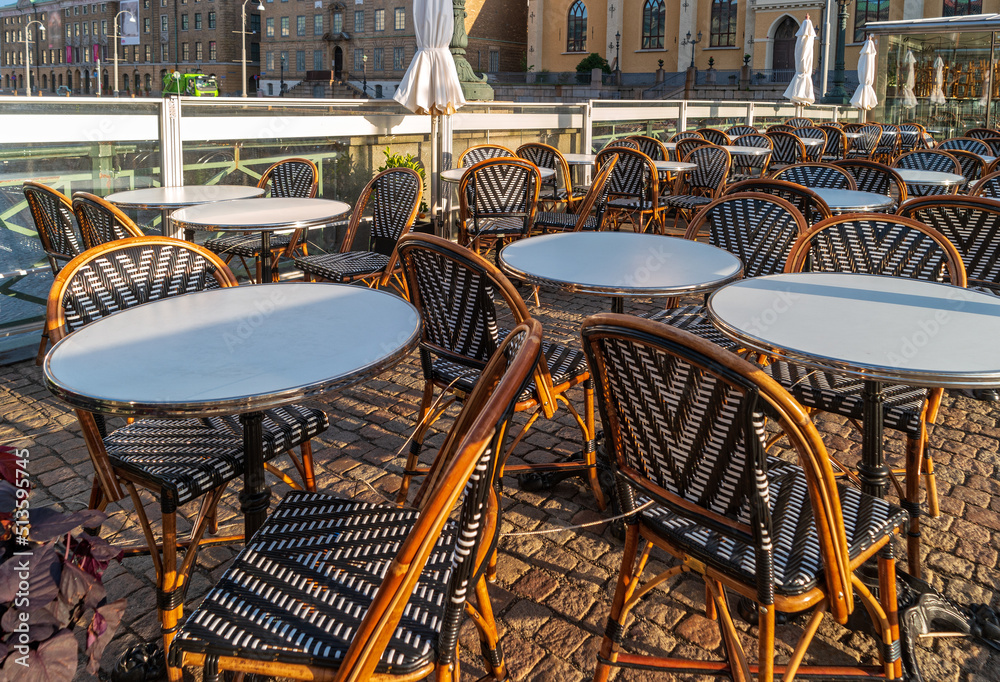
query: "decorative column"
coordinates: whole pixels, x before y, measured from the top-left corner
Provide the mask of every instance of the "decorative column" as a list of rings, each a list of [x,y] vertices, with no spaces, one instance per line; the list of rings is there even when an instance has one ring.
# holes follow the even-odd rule
[[[465,0],[453,0],[454,16],[454,31],[452,40],[449,48],[453,56],[464,97],[470,101],[494,100],[494,92],[491,86],[486,82],[486,78],[477,76],[465,56],[468,43],[468,37],[465,27]]]
[[[543,67],[544,21],[544,0],[528,0],[528,24],[526,64],[526,68],[531,68],[533,73],[539,73]]]
[[[847,8],[849,0],[837,0],[839,10],[837,28],[835,62],[835,69],[830,91],[823,98],[823,104],[849,104],[849,97],[844,87],[845,79],[845,47],[848,22],[848,13]]]

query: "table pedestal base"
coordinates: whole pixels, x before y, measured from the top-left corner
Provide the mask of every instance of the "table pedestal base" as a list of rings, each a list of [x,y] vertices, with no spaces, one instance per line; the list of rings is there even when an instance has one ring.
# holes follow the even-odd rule
[[[248,543],[257,530],[262,526],[266,518],[270,497],[270,487],[266,485],[263,453],[262,412],[254,412],[239,415],[243,431],[243,442],[245,462],[244,485],[240,498],[241,510],[244,515],[245,536],[244,543]]]
[[[865,380],[862,388],[863,410],[862,460],[858,467],[863,493],[883,499],[888,487],[890,471],[885,464],[883,455],[884,409],[884,395],[880,381]]]

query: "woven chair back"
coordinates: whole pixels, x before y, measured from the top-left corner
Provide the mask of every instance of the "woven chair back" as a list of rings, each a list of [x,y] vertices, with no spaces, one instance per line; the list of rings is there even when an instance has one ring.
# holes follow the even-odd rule
[[[678,160],[682,160],[693,150],[701,146],[712,144],[703,138],[699,137],[700,138],[691,138],[678,141],[675,148],[675,153]]]
[[[516,153],[505,146],[492,144],[486,144],[482,145],[477,145],[467,148],[461,155],[459,159],[459,167],[470,167],[482,161],[495,158],[517,157]]]
[[[682,131],[674,134],[669,138],[668,142],[678,142],[685,139],[705,139],[699,132],[693,131]]]
[[[846,132],[858,132],[866,126],[866,124],[860,123],[847,123],[849,124],[844,124],[843,129]]]
[[[888,124],[881,124],[882,131],[876,151],[876,153],[881,154],[890,155],[898,153],[900,142],[900,130],[899,126]]]
[[[771,155],[758,155],[736,154],[732,156],[733,166],[736,172],[751,174],[755,171],[759,171],[758,175],[764,175],[771,159]],[[732,142],[733,146],[756,147],[770,149],[774,148],[771,139],[764,134],[752,133],[735,138]]]
[[[842,131],[845,129],[845,125],[837,121],[827,121],[822,124],[823,125],[834,127]]]
[[[827,140],[827,136],[825,132],[822,128],[814,126],[796,128],[793,132],[798,138],[813,139],[818,139],[822,141],[823,145],[812,145],[805,148],[807,158],[811,161],[820,161],[826,150]]]
[[[737,125],[731,127],[725,131],[731,140],[734,140],[735,145],[735,139],[741,136],[745,135],[758,134],[759,132],[757,128],[753,126],[743,125]]]
[[[988,174],[973,186],[969,193],[970,196],[975,196],[993,199],[1000,199],[1000,171]]]
[[[815,128],[822,130],[826,135],[826,144],[823,150],[823,155],[829,157],[840,159],[844,158],[846,152],[845,147],[845,138],[841,129],[837,127],[829,125],[822,125]]]
[[[966,151],[959,149],[951,149],[947,152],[955,157],[960,163],[963,175],[970,186],[982,178],[985,173],[987,166],[982,157],[977,153]]]
[[[796,127],[782,123],[770,125],[767,129],[766,133],[777,132],[792,132]]]
[[[639,502],[650,498],[691,525],[691,532],[718,538],[705,544],[721,548],[718,555],[697,557],[715,570],[725,570],[725,546],[740,546],[752,569],[757,600],[766,605],[774,603],[775,565],[770,511],[772,499],[777,493],[768,477],[764,407],[775,407],[785,417],[805,411],[775,383],[743,359],[681,329],[633,317],[603,314],[589,318],[582,327],[583,346],[595,379],[607,447],[618,476],[623,511],[635,510]],[[791,433],[793,448],[805,462],[808,490],[801,491],[819,513],[817,523],[827,578],[843,592],[836,599],[851,594],[848,579],[842,572],[847,549],[836,487],[827,456],[810,420],[805,418],[802,431]],[[657,506],[644,510],[645,515],[656,515]],[[842,603],[833,609],[850,609]]]
[[[730,136],[720,130],[712,128],[702,128],[697,131],[706,140],[712,144],[721,146],[725,146],[731,144],[731,140]]]
[[[772,132],[770,129],[766,135],[771,139],[773,147],[771,158],[771,165],[780,164],[785,164],[789,165],[807,161],[805,148],[798,136],[790,132],[780,131]]]
[[[920,197],[909,200],[897,211],[899,215],[917,220],[941,233],[955,246],[962,258],[970,288],[978,288],[994,294],[1000,294],[1000,203],[988,198],[951,195]]]
[[[898,206],[908,197],[905,183],[895,170],[886,165],[865,159],[849,159],[832,162],[834,165],[845,170],[851,174],[859,191],[869,192],[887,195],[893,198]]]
[[[736,255],[743,263],[743,276],[748,278],[779,273],[783,271],[789,251],[796,240],[806,229],[805,218],[792,204],[775,196],[756,193],[740,193],[721,197],[705,207],[692,221],[685,234],[685,238],[695,239],[708,227],[709,243]]]
[[[142,237],[143,233],[130,218],[114,205],[95,195],[83,192],[75,192],[72,201],[73,210],[80,228],[85,249],[90,249],[109,242],[130,237]]]
[[[567,191],[567,197],[572,197],[572,187],[570,170],[567,162],[557,148],[541,143],[526,143],[516,150],[517,157],[528,160],[540,168],[547,168],[555,171],[556,175],[544,184],[563,188]]]
[[[913,170],[923,170],[958,174],[962,172],[961,165],[956,157],[947,152],[935,150],[918,150],[901,155],[893,164],[894,168]]]
[[[57,274],[63,265],[81,252],[83,241],[75,225],[72,203],[65,195],[41,183],[26,181],[23,186],[23,193],[28,204],[34,224],[43,248],[48,258],[53,275]]]
[[[791,118],[785,121],[785,125],[791,126],[793,128],[804,128],[811,127],[815,125],[811,119],[799,117],[800,118]]]
[[[850,190],[856,190],[856,185],[852,176],[846,171],[831,164],[821,163],[803,163],[785,167],[773,173],[772,178],[792,182],[810,188],[820,188]]]
[[[899,140],[900,140],[899,151],[903,153],[916,150],[924,147],[924,129],[919,124],[903,124],[899,126],[900,135]]]
[[[468,169],[463,176],[459,189],[461,214],[467,233],[472,237],[477,237],[491,220],[499,218],[519,218],[521,236],[526,236],[534,220],[539,189],[539,175],[537,167],[529,161],[512,157],[489,159],[478,163]]]
[[[347,232],[341,246],[341,253],[354,250],[354,239],[363,216],[370,212],[371,217],[367,250],[389,256],[393,255],[397,243],[401,236],[411,229],[422,197],[423,181],[417,172],[408,168],[391,168],[376,175],[363,190],[354,208]]]
[[[981,127],[977,128],[972,128],[965,132],[964,137],[978,139],[984,139],[994,137],[1000,137],[1000,130]]]
[[[697,164],[696,168],[681,176],[685,186],[690,189],[704,190],[711,194],[715,194],[723,188],[732,163],[730,153],[724,148],[713,145],[706,145],[694,149],[683,158],[685,162]]]
[[[638,142],[628,137],[623,137],[610,141],[604,148],[617,147],[626,148],[636,150],[640,150],[640,146]]]
[[[186,293],[237,285],[235,277],[219,257],[201,246],[168,237],[153,236],[121,239],[84,252],[68,263],[55,279],[49,294],[47,316],[50,336],[54,342],[66,334],[113,313],[145,303]]]
[[[654,137],[639,135],[635,135],[628,138],[638,144],[640,151],[648,156],[655,161],[664,161],[668,160],[668,153],[666,148],[661,141]]]
[[[615,199],[620,198],[628,198],[643,201],[659,190],[657,173],[651,159],[639,151],[627,148],[605,148],[598,154],[595,162],[598,168],[603,169],[609,159],[617,156],[618,160],[610,174],[607,186],[608,196]]]
[[[280,198],[315,198],[318,192],[318,169],[314,162],[308,159],[295,157],[277,162],[268,168],[261,177],[257,187],[264,189],[270,188],[270,196]]]
[[[790,203],[805,217],[807,224],[811,225],[833,215],[825,201],[809,188],[790,182],[769,178],[759,178],[746,180],[729,185],[724,192],[724,196],[741,192],[759,192],[779,197]]]
[[[853,155],[870,156],[875,153],[880,141],[882,133],[882,128],[878,125],[866,125],[851,131],[861,133],[861,137],[853,139],[851,145],[851,151]]]
[[[960,137],[946,140],[937,145],[936,149],[948,151],[953,150],[960,150],[980,155],[992,156],[994,151],[983,140],[969,137]]]
[[[981,140],[988,145],[991,150],[991,155],[996,156],[1000,156],[1000,137],[988,137]]]
[[[578,218],[574,227],[574,231],[581,231],[586,229],[588,219],[592,213],[596,223],[594,230],[599,231],[603,228],[603,224],[610,192],[610,185],[609,181],[612,173],[618,162],[618,155],[610,155],[603,162],[587,193],[577,208]]]
[[[786,272],[802,272],[808,260],[812,272],[848,272],[947,282],[965,287],[966,279],[965,270],[958,252],[944,235],[918,221],[893,215],[881,214],[848,214],[827,219],[815,225],[802,235],[793,247],[786,265]]]

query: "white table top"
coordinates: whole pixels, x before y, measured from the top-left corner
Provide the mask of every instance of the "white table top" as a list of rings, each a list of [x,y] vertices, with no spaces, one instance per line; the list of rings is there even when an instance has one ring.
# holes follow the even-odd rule
[[[940,185],[947,186],[966,183],[966,179],[963,175],[950,173],[931,171],[894,168],[901,178],[906,184],[921,185]]]
[[[500,253],[500,265],[505,272],[534,284],[554,287],[573,292],[610,296],[666,296],[712,289],[740,277],[743,265],[736,256],[705,243],[657,235],[622,232],[580,232],[547,235],[523,239],[508,245]]]
[[[654,164],[659,172],[686,172],[698,168],[697,164],[687,162],[669,161],[658,161],[654,160]]]
[[[758,156],[771,154],[771,150],[766,148],[759,147],[737,146],[723,146],[723,148],[730,152],[731,155]]]
[[[676,148],[677,143],[673,142],[666,142],[668,143],[664,143],[665,148],[669,150],[675,150]]]
[[[211,231],[225,231],[303,229],[325,225],[341,220],[350,213],[351,207],[347,203],[317,198],[256,198],[203,204],[180,209],[171,214],[171,220],[178,228]]]
[[[800,136],[799,139],[803,144],[805,146],[819,146],[825,143],[822,139],[805,137]]]
[[[707,304],[710,316],[725,333],[750,348],[816,368],[850,373],[874,380],[903,382],[914,385],[952,388],[1000,384],[1000,299],[980,292],[913,279],[844,273],[802,273],[776,275],[742,280],[712,293]]]
[[[451,183],[460,183],[464,174],[469,168],[456,168],[445,170],[440,172],[440,180]],[[555,170],[550,168],[539,167],[540,178],[543,182],[555,176]]]
[[[850,132],[842,131],[843,137],[850,139],[859,139],[863,136],[862,133],[854,131]]]
[[[887,195],[862,191],[821,188],[810,188],[825,201],[831,210],[835,212],[870,211],[891,208],[895,203],[893,199]]]
[[[588,165],[593,164],[596,159],[596,154],[578,153],[568,153],[563,155],[563,157],[569,165]]]
[[[73,406],[98,411],[132,415],[197,416],[251,412],[278,406],[318,392],[344,387],[378,373],[403,358],[416,344],[420,322],[416,308],[397,296],[363,287],[333,284],[291,283],[226,288],[173,297],[132,308],[90,324],[60,341],[47,356],[44,366],[46,382],[53,393]]]
[[[175,187],[153,187],[117,192],[107,196],[106,200],[122,208],[162,210],[215,202],[259,197],[266,193],[264,189],[251,186],[213,185],[190,185]]]

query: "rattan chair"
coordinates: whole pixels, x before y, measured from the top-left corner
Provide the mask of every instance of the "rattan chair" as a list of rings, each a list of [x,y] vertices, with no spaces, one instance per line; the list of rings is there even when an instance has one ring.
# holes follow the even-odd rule
[[[89,507],[101,510],[129,494],[147,545],[122,548],[128,554],[152,552],[157,584],[157,607],[164,643],[168,646],[182,617],[189,576],[200,544],[240,541],[243,535],[205,538],[206,532],[215,532],[216,507],[229,482],[244,475],[243,429],[237,417],[215,417],[203,419],[140,419],[104,435],[90,412],[76,411],[95,472]],[[48,297],[47,327],[54,342],[75,330],[117,311],[152,301],[196,291],[237,285],[235,277],[217,255],[197,245],[165,237],[143,237],[118,240],[89,250],[73,259],[57,276]],[[263,448],[266,468],[294,487],[315,490],[310,439],[328,428],[327,416],[320,410],[294,405],[266,411],[263,421]],[[177,541],[177,508],[198,500],[200,507],[187,540]],[[137,489],[142,488],[158,498],[161,515],[161,534],[158,542]],[[301,447],[301,460],[288,453],[303,482],[301,487],[269,462],[294,447]],[[170,668],[169,680],[180,681],[180,670]],[[179,561],[178,551],[185,548],[183,562]]]
[[[720,146],[706,145],[692,151],[682,160],[696,164],[696,168],[678,177],[673,194],[661,196],[661,204],[675,209],[675,228],[682,216],[688,223],[705,206],[721,194],[725,186],[732,162],[729,151]]]
[[[825,201],[809,188],[790,182],[768,178],[761,178],[738,182],[727,186],[722,195],[728,195],[743,192],[759,192],[779,197],[791,203],[804,217],[808,225],[812,225],[821,220],[831,217],[832,213]]]
[[[703,137],[703,138],[712,144],[720,146],[725,146],[731,144],[731,140],[730,136],[720,130],[712,128],[703,128],[696,131]]]
[[[737,125],[731,127],[725,131],[727,136],[735,143],[736,138],[746,135],[755,135],[759,134],[759,130],[756,127],[747,125]]]
[[[785,121],[785,125],[789,126],[793,128],[805,128],[812,127],[815,125],[812,119],[799,117],[800,118],[790,118]]]
[[[988,165],[980,155],[976,153],[959,149],[949,149],[948,153],[955,157],[959,162],[961,166],[961,171],[966,180],[965,188],[970,188],[984,176],[987,172]]]
[[[405,500],[411,477],[426,472],[418,467],[418,458],[427,431],[444,412],[452,400],[435,407],[434,398],[435,387],[449,392],[459,400],[468,395],[477,381],[481,370],[507,333],[497,326],[496,296],[505,303],[516,325],[531,319],[526,306],[511,283],[498,269],[476,254],[439,237],[412,233],[400,240],[399,251],[410,294],[410,300],[421,313],[420,355],[424,382],[423,397],[398,499]],[[543,343],[544,362],[539,362],[531,386],[519,396],[516,411],[529,414],[526,422],[507,450],[512,451],[539,417],[552,418],[561,402],[569,410],[581,432],[583,449],[581,460],[506,467],[509,473],[517,472],[583,474],[600,508],[605,506],[603,494],[597,478],[593,388],[585,361],[580,350],[553,343]],[[581,416],[565,395],[569,389],[582,384],[585,407]]]
[[[826,121],[821,125],[825,125],[835,127],[841,131],[845,130],[845,125],[839,121]]]
[[[796,127],[782,123],[772,124],[773,125],[768,126],[766,133],[777,132],[792,132]]]
[[[922,125],[912,123],[898,125],[900,140],[899,149],[900,153],[904,153],[921,149],[926,148],[926,132]]]
[[[767,135],[772,141],[772,150],[770,166],[772,170],[782,166],[806,162],[807,156],[805,148],[799,137],[792,132],[780,131],[773,132],[769,130]]]
[[[577,206],[585,194],[586,190],[581,191],[574,188],[569,165],[559,150],[549,145],[540,143],[527,143],[519,147],[516,152],[517,157],[530,161],[540,168],[548,168],[555,171],[555,175],[548,181],[542,181],[539,201],[543,203],[548,210],[554,210],[557,204],[565,203],[569,212],[575,212]]]
[[[376,175],[363,190],[355,206],[339,253],[312,255],[296,258],[294,263],[312,282],[317,279],[345,283],[361,280],[374,289],[385,286],[395,274],[399,290],[405,293],[405,287],[397,266],[396,244],[401,236],[411,229],[421,202],[423,180],[417,172],[408,168],[391,168]],[[363,215],[371,208],[367,249],[354,251],[354,243]]]
[[[786,272],[802,272],[808,261],[811,272],[852,272],[948,282],[965,287],[966,275],[959,252],[944,235],[916,220],[884,214],[852,214],[828,219],[812,227],[793,247],[785,268]],[[930,514],[937,515],[938,507],[933,461],[927,448],[927,426],[934,422],[943,391],[889,383],[884,386],[884,426],[905,433],[906,443],[903,485],[891,478],[903,506],[910,514],[908,541],[908,561],[911,574],[919,576],[920,478],[924,476]],[[862,394],[864,382],[860,377],[817,370],[786,361],[776,361],[765,367],[766,371],[808,408],[835,413],[850,418],[858,428],[864,409]],[[846,472],[849,468],[838,461],[838,465]]]
[[[624,315],[601,314],[584,321],[582,332],[584,348],[598,384],[602,421],[624,511],[629,513],[625,545],[610,613],[598,657],[594,681],[605,682],[613,668],[640,668],[680,676],[694,673],[769,682],[777,675],[845,679],[847,675],[899,679],[901,670],[892,538],[906,525],[906,514],[901,508],[836,482],[822,439],[805,410],[758,367],[685,331]],[[643,630],[629,630],[627,620],[634,607],[663,593],[652,588],[688,571],[704,579],[708,615],[718,621],[726,661],[690,660],[689,647],[677,647],[670,658],[631,651],[645,648]],[[844,626],[854,608],[857,596],[874,621],[880,666],[845,666],[836,671],[820,665],[799,667],[825,613]],[[775,647],[775,612],[799,613],[814,610],[787,663],[778,665]],[[736,629],[727,591],[754,601],[758,615],[757,652],[749,656],[743,647],[753,635]],[[789,438],[797,463],[767,457],[765,452],[765,414]],[[880,593],[877,600],[856,574],[864,562],[877,556]],[[660,564],[650,579],[642,580],[654,547],[675,559],[668,568]]]
[[[685,139],[705,139],[699,132],[693,131],[681,131],[674,134],[669,138],[668,142],[678,142]]]
[[[536,212],[535,221],[535,230],[542,232],[575,231],[599,231],[603,229],[609,193],[609,182],[610,176],[617,162],[617,155],[613,155],[603,163],[588,192],[578,207],[577,214],[568,213]]]
[[[262,189],[269,190],[269,196],[280,198],[312,198],[317,195],[319,173],[316,164],[308,159],[296,157],[282,160],[271,165],[261,176],[257,186]],[[261,262],[263,244],[259,232],[248,231],[240,235],[224,236],[207,241],[204,246],[223,257],[228,264],[234,257],[238,257],[249,276],[250,272],[247,259],[256,260],[254,281],[260,282],[262,269]],[[272,235],[269,243],[271,264],[272,280],[279,281],[278,261],[283,256],[291,259],[298,250],[304,256],[308,256],[307,242],[303,230],[295,230],[289,233]]]
[[[502,434],[515,402],[537,364],[541,339],[540,324],[533,322],[517,327],[489,361],[437,457],[413,507],[371,503],[324,494],[289,493],[177,633],[169,656],[175,666],[202,666],[204,682],[218,682],[224,670],[284,678],[336,680],[458,680],[459,629],[467,612],[478,629],[485,667],[494,679],[503,680],[507,674],[482,569],[498,533],[493,488]]]
[[[845,127],[845,132],[857,132],[861,134],[861,137],[852,140],[847,153],[847,158],[863,158],[871,160],[879,145],[882,134],[882,129],[880,125],[873,124],[853,128],[850,126]]]
[[[1000,172],[994,172],[985,176],[974,185],[969,192],[969,196],[974,196],[983,197],[991,199],[1000,199]]]
[[[986,143],[991,150],[991,155],[996,156],[1000,156],[1000,137],[988,137],[981,140]]]
[[[825,163],[802,163],[785,167],[773,173],[771,177],[777,180],[789,181],[810,188],[821,188],[851,190],[856,190],[856,184],[850,173],[834,165]]]
[[[946,151],[932,150],[920,150],[900,155],[892,165],[896,169],[922,170],[958,174],[962,174],[961,164],[955,156]],[[908,193],[914,196],[919,196],[939,194],[956,194],[960,186],[956,185],[947,186],[935,185],[918,185],[914,183],[907,183]]]
[[[761,193],[726,194],[705,207],[689,225],[684,237],[688,239],[703,237],[706,229],[709,243],[738,256],[743,264],[743,277],[758,277],[782,272],[791,247],[807,227],[804,217],[792,204],[778,197]],[[675,307],[677,299],[669,299],[666,309],[642,316],[683,329],[711,341],[721,347],[734,352],[741,350],[737,344],[722,333],[710,320],[702,304],[694,304]]]
[[[906,184],[893,168],[873,161],[862,159],[851,159],[832,162],[834,165],[845,170],[851,174],[855,181],[858,190],[891,196],[898,208],[907,198]]]
[[[976,128],[971,128],[965,132],[964,137],[976,139],[984,139],[994,137],[1000,137],[1000,130],[981,127]]]
[[[767,176],[768,170],[771,158],[771,154],[752,155],[744,154],[732,154],[732,164],[728,181],[730,183],[748,179]],[[773,146],[770,138],[765,135],[753,133],[736,138],[732,141],[733,146],[757,147],[771,150]]]
[[[827,137],[826,133],[822,128],[813,126],[797,128],[792,132],[801,139],[817,139],[822,141],[822,145],[811,145],[807,146],[803,143],[805,149],[807,160],[813,162],[821,162],[826,151],[827,145]]]
[[[846,156],[848,145],[841,129],[830,125],[815,126],[826,134],[826,145],[822,154],[822,160],[827,162],[844,159]]]
[[[882,131],[878,144],[871,158],[873,160],[888,164],[892,162],[895,158],[899,156],[901,149],[901,134],[899,126],[888,124],[881,125]]]
[[[663,231],[664,199],[660,189],[658,172],[652,160],[640,151],[621,147],[604,148],[597,156],[595,163],[598,168],[603,168],[610,159],[617,157],[617,161],[608,181],[607,219],[611,227],[618,230],[624,222],[628,221],[635,232],[642,232],[650,229]]]
[[[697,148],[711,144],[711,143],[701,137],[696,138],[689,138],[677,141],[675,148],[675,156],[678,161],[683,160],[692,151]]]
[[[485,159],[466,170],[459,185],[460,207],[459,243],[477,252],[495,245],[495,254],[497,258],[503,244],[528,236],[534,222],[540,186],[540,175],[537,167],[529,161],[512,157]]]
[[[85,250],[121,239],[144,236],[142,232],[130,218],[113,204],[95,195],[84,192],[74,192],[72,202],[72,206],[81,234]]]
[[[639,150],[655,161],[664,161],[669,160],[668,150],[658,138],[642,135],[633,135],[626,139],[636,142],[639,146]]]
[[[495,158],[508,158],[517,156],[514,151],[502,145],[489,144],[469,146],[459,157],[459,167],[470,167],[482,161]]]
[[[944,151],[960,150],[983,156],[994,156],[993,151],[987,143],[980,139],[969,137],[959,137],[945,140],[937,145],[936,149]]]
[[[618,147],[636,150],[640,150],[640,146],[638,142],[628,137],[623,137],[609,141],[602,150],[610,148]]]
[[[22,190],[30,210],[35,228],[54,278],[66,263],[82,252],[83,240],[75,224],[72,203],[65,195],[43,184],[27,180],[23,185]],[[36,365],[41,365],[47,349],[49,339],[47,329],[43,328],[38,351],[36,355]]]

